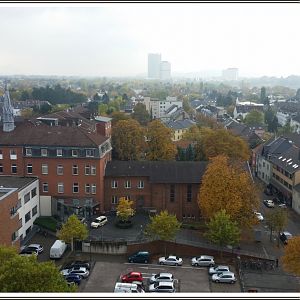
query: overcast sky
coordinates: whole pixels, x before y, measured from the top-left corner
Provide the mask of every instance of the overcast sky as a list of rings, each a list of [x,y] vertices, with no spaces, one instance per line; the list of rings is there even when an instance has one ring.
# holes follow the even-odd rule
[[[300,4],[213,4],[177,4],[173,3],[167,4],[114,4],[59,6],[43,4],[38,7],[0,5],[0,74],[5,75],[19,74],[101,76],[133,76],[147,72],[147,53],[161,53],[163,59],[171,62],[172,72],[196,72],[204,70],[221,70],[230,67],[237,67],[241,76],[259,76],[263,75],[276,76],[300,75],[300,44],[299,40],[300,18]]]

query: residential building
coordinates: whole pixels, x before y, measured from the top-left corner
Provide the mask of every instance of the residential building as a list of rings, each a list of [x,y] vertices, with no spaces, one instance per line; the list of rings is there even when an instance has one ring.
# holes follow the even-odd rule
[[[161,54],[155,53],[152,53],[148,54],[148,78],[151,79],[160,79],[161,61]]]
[[[293,132],[297,133],[298,135],[300,132],[300,115],[298,115],[294,117],[291,117],[290,121],[290,125],[293,130]]]
[[[191,127],[197,124],[195,123],[197,122],[192,121],[189,119],[183,119],[185,120],[170,121],[164,124],[169,128],[172,130],[173,134],[172,141],[177,141],[182,139],[185,132]]]
[[[171,78],[171,66],[170,62],[166,61],[161,61],[160,68],[160,79],[163,80],[170,80]]]
[[[239,102],[238,98],[236,101],[236,106],[235,106],[233,114],[235,119],[239,119],[240,118],[244,119],[247,115],[250,112],[255,110],[263,113],[264,104],[261,104],[249,101],[243,102]]]
[[[277,120],[278,118],[278,123],[282,126],[284,126],[289,123],[290,123],[290,117],[291,117],[289,113],[285,113],[285,112],[278,111],[276,114]]]
[[[120,197],[126,197],[134,202],[134,208],[138,211],[149,211],[158,212],[165,210],[176,215],[179,220],[190,219],[198,220],[200,216],[199,206],[197,201],[201,180],[207,166],[207,162],[180,161],[112,161],[107,163],[105,174],[105,202],[104,206],[106,211],[115,211]]]
[[[39,193],[39,182],[38,178],[34,177],[4,176],[0,176],[0,245],[15,246],[18,250],[22,241],[30,232],[32,229],[35,219],[40,216]]]
[[[222,71],[222,76],[223,80],[230,81],[234,81],[238,80],[238,68],[228,68]]]

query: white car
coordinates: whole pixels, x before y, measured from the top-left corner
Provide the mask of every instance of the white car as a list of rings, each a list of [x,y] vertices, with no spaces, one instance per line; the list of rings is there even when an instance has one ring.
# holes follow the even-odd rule
[[[192,258],[191,263],[192,266],[198,266],[203,267],[201,266],[208,267],[206,266],[211,267],[215,265],[214,258],[213,256],[204,255],[200,255],[202,256],[194,257]]]
[[[274,208],[275,206],[274,202],[272,201],[274,200],[263,200],[263,202],[266,206],[270,208]]]
[[[230,271],[228,266],[220,265],[219,266],[211,267],[209,269],[209,275],[218,274],[225,272],[229,272]]]
[[[259,221],[263,221],[264,219],[263,215],[259,212],[254,212],[255,215]]]
[[[159,264],[164,265],[171,265],[176,266],[180,265],[181,266],[183,262],[182,258],[181,258],[177,256],[173,256],[171,255],[167,257],[160,257],[159,260]]]
[[[155,282],[154,284],[150,284],[149,287],[149,292],[163,292],[174,293],[175,291],[174,283],[172,282]]]
[[[26,245],[26,249],[32,249],[38,252],[39,254],[43,252],[43,250],[44,250],[42,245],[38,244],[31,244],[27,246]]]
[[[222,283],[235,283],[236,281],[235,274],[231,272],[222,272],[224,273],[217,274],[213,274],[212,277],[212,281],[216,282],[217,283],[221,282]]]
[[[174,279],[173,274],[169,273],[159,273],[157,274],[153,274],[155,275],[151,276],[149,280],[150,284],[154,284],[153,283],[162,281],[166,282],[170,281],[171,283]]]
[[[87,278],[89,275],[89,270],[84,267],[76,267],[69,269],[65,269],[61,270],[61,274],[66,277],[67,276],[73,274],[79,275],[83,278]]]
[[[106,216],[101,216],[97,217],[91,224],[92,229],[93,228],[97,228],[106,224],[108,220]]]

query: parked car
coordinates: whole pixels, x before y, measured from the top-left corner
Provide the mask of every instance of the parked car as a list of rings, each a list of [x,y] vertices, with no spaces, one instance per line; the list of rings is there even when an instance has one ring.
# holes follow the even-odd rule
[[[29,249],[25,248],[19,253],[21,256],[28,256],[33,255],[37,256],[38,254],[37,250],[33,249]]]
[[[179,266],[179,265],[181,266],[183,262],[182,258],[181,258],[177,256],[171,255],[167,257],[160,257],[159,260],[159,264],[164,265],[170,265]]]
[[[210,266],[208,273],[209,271],[209,275],[218,274],[225,272],[229,272],[230,271],[228,266],[220,265],[219,266],[211,267]]]
[[[176,291],[173,282],[165,282],[161,281],[163,282],[156,282],[152,284],[149,285],[149,292],[163,292],[174,293]]]
[[[212,281],[216,282],[217,283],[235,283],[236,281],[235,274],[231,272],[222,272],[224,273],[217,274],[213,274],[212,277]]]
[[[73,267],[84,267],[89,270],[90,270],[90,263],[87,261],[73,261],[75,262],[71,262],[70,266]]]
[[[26,249],[32,249],[38,252],[38,254],[42,253],[43,251],[44,250],[42,245],[38,244],[31,244],[27,246]]]
[[[115,285],[114,293],[145,293],[144,289],[139,285],[135,283],[127,283],[117,282]]]
[[[275,206],[274,202],[272,201],[274,200],[263,200],[263,202],[265,205],[266,206],[269,208],[274,208]]]
[[[83,278],[87,278],[89,276],[89,272],[86,268],[82,267],[74,267],[70,269],[64,269],[61,271],[62,275],[66,277],[67,276],[72,275],[70,274],[75,274],[81,276]]]
[[[135,281],[143,282],[143,277],[141,273],[140,272],[136,272],[132,271],[133,272],[130,272],[124,275],[121,275],[121,281],[127,283],[133,283],[131,282]]]
[[[215,265],[214,258],[213,256],[201,255],[203,256],[193,257],[191,261],[192,266],[203,266],[207,267],[207,266],[211,267]]]
[[[74,283],[78,285],[81,283],[81,278],[83,278],[79,275],[73,274],[69,274],[71,275],[67,275],[65,278],[68,283]]]
[[[156,282],[165,281],[163,282],[171,281],[171,283],[174,279],[173,274],[169,273],[158,273],[150,277],[149,282],[151,284],[152,284]]]
[[[282,232],[280,234],[280,239],[285,245],[287,244],[289,239],[293,238],[293,236],[290,232],[286,231]]]
[[[108,221],[107,217],[105,216],[101,216],[97,217],[91,224],[92,229],[93,228],[97,228],[102,226],[106,224]]]
[[[257,212],[255,211],[254,213],[257,218],[259,221],[263,221],[264,219],[263,215],[259,212]]]
[[[139,251],[133,254],[134,255],[129,256],[128,261],[128,262],[133,263],[148,263],[150,258],[150,255],[148,251]]]
[[[50,258],[53,259],[57,259],[61,258],[66,250],[67,246],[65,242],[61,240],[56,240],[52,246],[51,245],[50,252]]]
[[[281,204],[279,204],[278,207],[283,209],[287,209],[287,205],[283,203]]]

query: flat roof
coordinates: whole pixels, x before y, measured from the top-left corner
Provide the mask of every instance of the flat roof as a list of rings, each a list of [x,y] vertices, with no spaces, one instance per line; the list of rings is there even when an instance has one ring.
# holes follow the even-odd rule
[[[112,118],[101,116],[96,116],[94,119],[97,121],[108,122],[112,120]]]
[[[0,178],[0,188],[16,188],[18,189],[23,188],[35,181],[39,179],[36,177],[29,177],[11,176],[7,176],[1,175]]]

